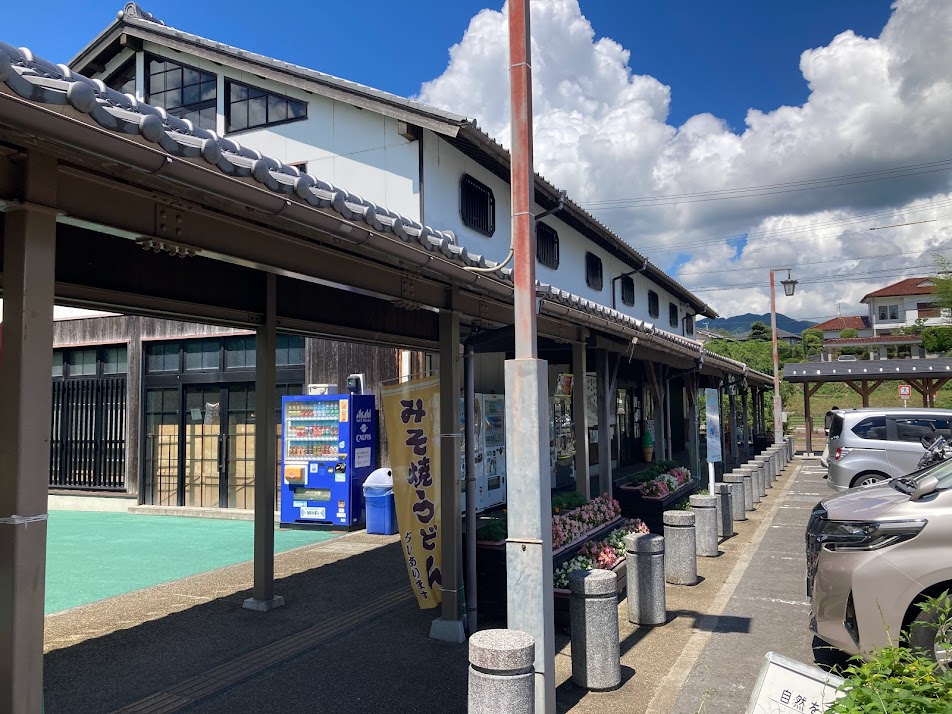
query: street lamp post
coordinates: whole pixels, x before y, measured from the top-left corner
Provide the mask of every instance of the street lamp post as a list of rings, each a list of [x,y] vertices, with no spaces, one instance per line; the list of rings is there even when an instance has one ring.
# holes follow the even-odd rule
[[[775,272],[785,270],[789,273],[787,279],[781,281],[786,296],[793,296],[798,281],[791,278],[790,268],[776,268],[770,270],[771,312],[772,350],[774,379],[774,395],[773,399],[774,423],[774,443],[781,443],[783,439],[782,422],[778,349],[778,339],[776,317]]]

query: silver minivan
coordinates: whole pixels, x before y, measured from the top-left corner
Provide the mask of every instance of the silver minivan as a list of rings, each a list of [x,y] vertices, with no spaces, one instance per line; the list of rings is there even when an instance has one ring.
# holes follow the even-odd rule
[[[918,462],[924,451],[923,437],[933,438],[940,435],[952,440],[952,410],[919,408],[868,408],[840,410],[834,413],[827,441],[829,486],[838,492],[851,488],[866,485],[909,474],[917,470]]]

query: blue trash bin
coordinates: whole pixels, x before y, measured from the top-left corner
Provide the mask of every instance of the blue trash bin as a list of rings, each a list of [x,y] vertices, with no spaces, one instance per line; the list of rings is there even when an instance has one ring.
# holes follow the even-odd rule
[[[366,504],[366,529],[368,534],[392,535],[398,532],[393,491],[392,487],[365,487],[364,492]]]

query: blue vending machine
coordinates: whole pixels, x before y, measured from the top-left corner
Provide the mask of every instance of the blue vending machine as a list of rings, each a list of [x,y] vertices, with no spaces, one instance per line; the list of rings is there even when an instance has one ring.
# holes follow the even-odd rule
[[[309,396],[286,396],[282,398],[282,470],[280,512],[280,526],[327,525],[351,528],[365,523],[365,507],[362,490],[363,481],[374,470],[376,462],[376,413],[374,396],[357,394],[330,394]]]

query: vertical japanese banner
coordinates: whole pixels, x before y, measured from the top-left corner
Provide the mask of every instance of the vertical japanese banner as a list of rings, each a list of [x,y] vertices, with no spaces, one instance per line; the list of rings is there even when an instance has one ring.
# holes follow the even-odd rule
[[[706,415],[707,462],[711,464],[722,460],[721,434],[720,415],[720,404],[719,391],[715,389],[705,389]]]
[[[440,486],[439,377],[428,377],[412,380],[380,389],[389,447],[390,465],[393,474],[396,515],[409,578],[421,609],[437,608],[441,599],[441,546],[439,530],[441,519]]]

